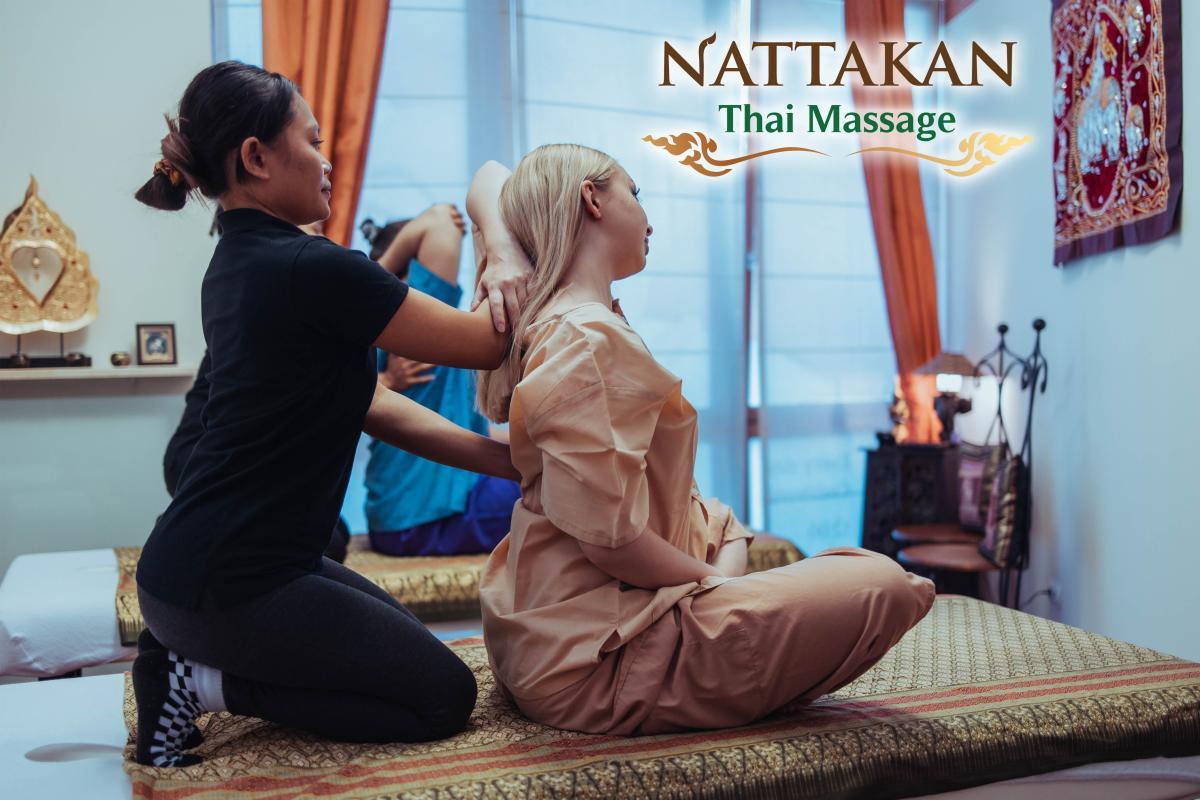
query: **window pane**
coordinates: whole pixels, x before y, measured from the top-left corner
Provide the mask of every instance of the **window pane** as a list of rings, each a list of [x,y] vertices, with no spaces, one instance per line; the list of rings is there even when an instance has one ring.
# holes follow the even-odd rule
[[[367,186],[432,183],[468,185],[471,177],[467,162],[466,99],[420,99],[381,97],[377,100],[364,182]]]
[[[762,390],[762,478],[767,526],[772,532],[790,537],[809,554],[831,546],[857,543],[860,537],[864,460],[862,448],[874,445],[873,431],[887,427],[886,411],[894,385],[895,362],[861,160],[844,155],[857,143],[853,137],[803,134],[797,137],[803,144],[830,152],[829,158],[801,156],[786,161],[779,157],[762,173],[757,278],[762,321],[757,328]],[[816,0],[758,4],[757,40],[785,39],[798,30],[819,31],[823,38],[844,40],[843,4]],[[759,102],[765,110],[793,102],[797,131],[808,131],[807,105],[853,107],[850,89],[793,87],[758,90]],[[906,16],[909,40],[937,39],[937,5],[913,2]],[[927,93],[916,101],[918,105],[934,101]]]
[[[397,9],[394,4],[388,27],[378,93],[380,97],[401,96],[465,96],[467,92],[467,52],[465,12],[460,10],[442,11],[407,9]]]
[[[262,21],[261,3],[256,0],[246,0],[246,2],[230,2],[227,10],[228,16],[227,32],[228,36],[228,58],[250,64],[261,66],[263,62]]]
[[[827,548],[857,542],[861,526],[862,486],[865,464],[864,448],[874,443],[874,435],[845,433],[794,437],[771,435],[766,451],[767,455],[766,471],[772,476],[768,496],[768,515],[771,522],[771,532],[792,540],[809,556]]]

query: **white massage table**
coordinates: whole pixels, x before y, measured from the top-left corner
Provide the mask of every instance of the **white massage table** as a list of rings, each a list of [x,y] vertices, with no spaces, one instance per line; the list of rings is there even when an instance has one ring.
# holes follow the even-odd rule
[[[111,548],[93,550],[21,555],[14,560],[0,583],[0,676],[56,677],[88,667],[133,659],[135,650],[120,643],[114,598],[118,582],[117,558]]]
[[[88,798],[92,800],[129,800],[132,784],[122,768],[122,753],[127,737],[122,717],[124,675],[114,674],[51,682],[29,682],[0,686],[0,796],[7,798]],[[926,797],[942,800],[1178,800],[1200,796],[1200,756],[1101,763]]]

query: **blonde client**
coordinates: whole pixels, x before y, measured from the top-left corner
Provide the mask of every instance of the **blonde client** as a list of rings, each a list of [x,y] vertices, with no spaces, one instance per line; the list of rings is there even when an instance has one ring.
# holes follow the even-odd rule
[[[811,699],[845,685],[878,661],[931,608],[933,583],[912,575],[884,556],[856,548],[836,548],[791,565],[744,576],[750,534],[718,500],[701,499],[692,476],[697,438],[697,414],[681,393],[681,381],[656,361],[612,297],[610,284],[644,269],[651,232],[633,180],[611,157],[587,147],[560,144],[541,147],[526,156],[505,183],[498,199],[501,217],[534,266],[509,353],[501,368],[480,375],[480,408],[495,421],[509,421],[513,464],[521,474],[521,498],[514,507],[511,532],[496,548],[485,567],[481,588],[484,633],[494,673],[526,716],[548,725],[594,733],[639,734],[745,724],[795,700]]]

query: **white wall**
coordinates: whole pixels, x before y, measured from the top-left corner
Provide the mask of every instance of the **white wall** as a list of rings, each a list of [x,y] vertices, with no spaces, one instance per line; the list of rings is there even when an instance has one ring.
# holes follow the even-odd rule
[[[947,106],[959,111],[968,131],[991,123],[997,131],[1031,134],[1035,140],[983,175],[947,185],[948,279],[946,345],[976,358],[995,345],[995,324],[1006,320],[1014,329],[1010,342],[1022,354],[1032,345],[1031,318],[1042,315],[1048,323],[1043,345],[1050,365],[1048,394],[1039,398],[1034,429],[1034,520],[1031,571],[1026,575],[1023,596],[1057,583],[1062,601],[1054,606],[1042,596],[1028,609],[1096,632],[1200,660],[1200,583],[1194,578],[1200,558],[1195,460],[1200,451],[1200,374],[1195,368],[1200,270],[1199,206],[1184,199],[1180,232],[1159,242],[1073,262],[1063,269],[1053,267],[1053,233],[1050,3],[1045,0],[979,0],[949,24],[948,41],[1016,39],[1020,56],[1014,90],[964,95],[948,91]],[[1185,186],[1200,189],[1200,60],[1184,55]],[[1200,15],[1183,15],[1183,42],[1200,40]],[[964,432],[977,434],[989,411],[975,411],[965,421]]]
[[[154,211],[137,203],[131,195],[150,175],[165,128],[162,113],[173,110],[192,75],[211,62],[210,3],[206,0],[123,0],[116,4],[81,0],[0,3],[0,214],[20,204],[30,174],[37,176],[43,197],[74,230],[100,283],[99,318],[87,329],[67,336],[67,348],[84,351],[105,367],[111,351],[134,351],[134,325],[139,322],[175,322],[180,364],[197,365],[204,349],[199,321],[199,284],[214,244],[207,235],[211,213],[200,207],[173,214]],[[17,385],[0,381],[0,573],[20,553],[142,543],[167,501],[161,474],[162,452],[179,416],[188,379],[162,381],[76,381]],[[56,355],[58,336],[44,333],[23,337],[23,352]],[[14,352],[14,337],[0,334],[0,356]]]

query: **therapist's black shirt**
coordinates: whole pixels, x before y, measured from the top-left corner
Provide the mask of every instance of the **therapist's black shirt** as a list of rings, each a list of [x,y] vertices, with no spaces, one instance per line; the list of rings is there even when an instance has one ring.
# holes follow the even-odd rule
[[[168,603],[195,609],[206,593],[219,607],[231,607],[320,568],[322,553],[337,522],[356,447],[377,380],[371,346],[405,298],[408,286],[360,253],[307,234],[288,223],[256,210],[237,209],[220,214],[221,236],[202,285],[202,321],[210,362],[208,399],[203,408],[203,430],[178,482],[175,495],[144,546],[136,577],[142,589]]]
[[[208,397],[210,387],[208,373],[211,368],[211,360],[206,350],[199,367],[194,383],[185,396],[185,406],[179,423],[165,450],[163,462],[164,479],[168,495],[174,496],[185,466],[190,455],[203,432],[202,411]]]

